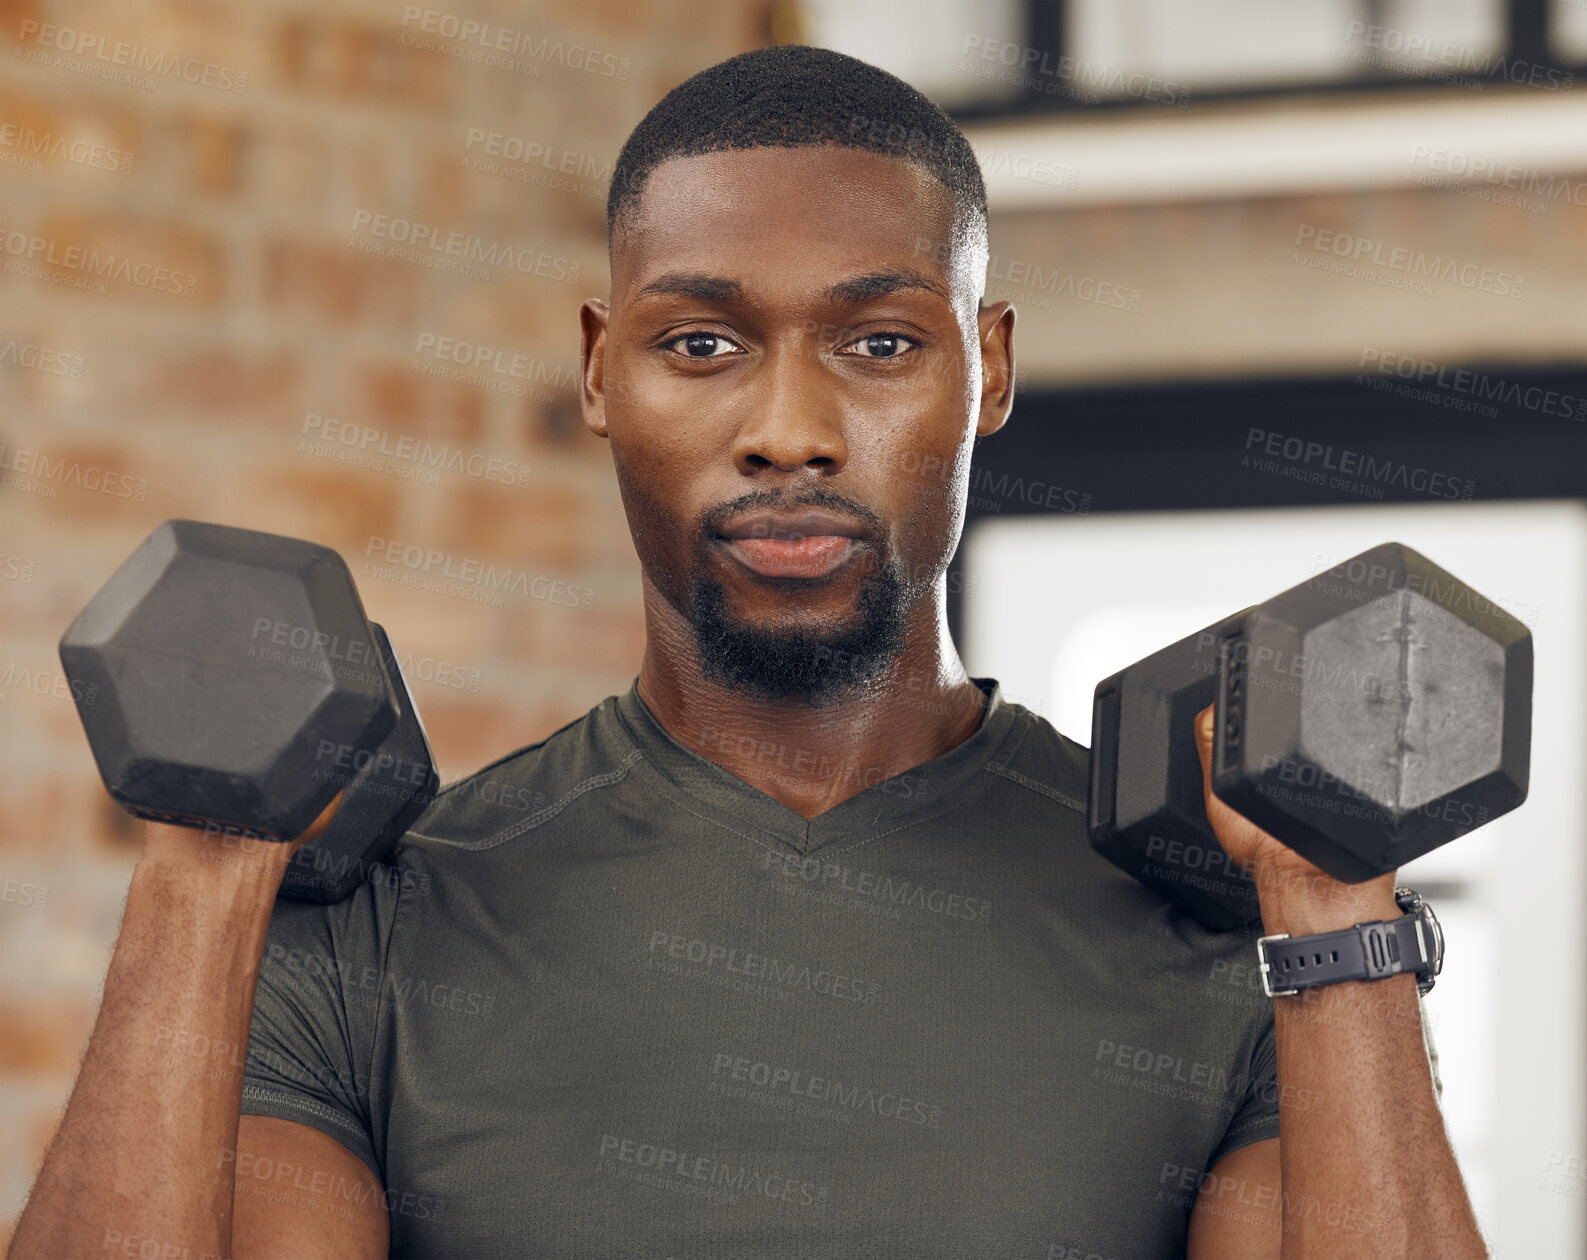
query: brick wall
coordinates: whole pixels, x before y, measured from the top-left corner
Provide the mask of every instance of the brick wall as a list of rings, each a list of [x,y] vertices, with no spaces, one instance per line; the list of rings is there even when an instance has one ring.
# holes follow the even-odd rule
[[[116,931],[139,832],[102,792],[70,701],[58,693],[57,638],[90,595],[154,524],[179,515],[315,538],[347,556],[371,614],[397,642],[446,780],[551,732],[632,680],[643,645],[638,570],[604,445],[581,428],[574,393],[578,302],[605,293],[604,186],[621,140],[659,95],[696,70],[777,35],[798,40],[798,7],[783,0],[569,0],[565,3],[189,3],[0,1],[0,464],[0,600],[0,1244],[4,1241],[71,1085]],[[1587,277],[1587,206],[1566,198],[1539,213],[1444,191],[1409,189],[1296,198],[993,215],[992,248],[1019,313],[1022,385],[1351,368],[1366,346],[1455,364],[1483,357],[1579,360],[1587,354],[1578,298]],[[1526,302],[1446,286],[1430,297],[1316,272],[1290,261],[1298,222],[1388,240],[1525,275]],[[514,595],[491,607],[476,589],[420,590],[377,572],[386,544],[414,545],[590,590],[590,610]],[[386,252],[405,223],[520,252],[483,278],[437,270]],[[1075,276],[1141,294],[1136,310],[1048,290],[1030,276]],[[407,439],[458,452],[468,465],[439,473],[404,454]],[[85,273],[77,248],[128,263],[101,279]],[[454,361],[465,344],[487,359],[470,374]],[[489,30],[447,36],[466,18]]]
[[[643,646],[638,574],[605,444],[584,431],[576,410],[577,303],[607,292],[603,194],[625,134],[662,93],[698,69],[767,40],[766,4],[605,0],[553,5],[68,3],[10,0],[0,6],[0,465],[0,799],[0,1249],[72,1084],[118,924],[139,831],[105,796],[60,677],[55,645],[66,624],[140,539],[165,518],[194,517],[311,538],[337,548],[351,563],[368,610],[412,662],[410,681],[447,781],[549,733],[633,679]],[[521,595],[480,603],[481,589],[419,590],[370,569],[388,543],[411,544],[584,589],[590,609]],[[391,255],[403,222],[517,252],[478,279]],[[458,453],[458,464],[439,471],[409,453],[406,438]],[[484,348],[491,361],[463,369],[458,343]],[[489,29],[445,37],[464,18]],[[88,251],[117,261],[95,277]]]

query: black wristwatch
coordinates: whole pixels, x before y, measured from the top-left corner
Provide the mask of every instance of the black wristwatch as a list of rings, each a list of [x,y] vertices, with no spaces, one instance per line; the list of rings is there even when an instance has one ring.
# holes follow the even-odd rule
[[[1442,966],[1444,949],[1441,928],[1431,909],[1412,888],[1395,887],[1396,903],[1406,912],[1400,919],[1360,923],[1346,929],[1297,937],[1281,934],[1261,937],[1257,943],[1259,966],[1264,990],[1269,997],[1294,995],[1303,990],[1351,980],[1379,980],[1408,971],[1418,974],[1417,991],[1422,996],[1432,989]]]

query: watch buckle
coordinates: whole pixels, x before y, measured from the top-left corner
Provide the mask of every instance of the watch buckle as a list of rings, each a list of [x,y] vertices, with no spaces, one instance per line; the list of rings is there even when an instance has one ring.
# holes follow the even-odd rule
[[[1269,998],[1298,995],[1299,987],[1284,989],[1274,989],[1271,984],[1272,965],[1268,962],[1265,947],[1268,942],[1290,939],[1290,935],[1285,933],[1262,936],[1257,942],[1259,961],[1259,968],[1264,992]]]

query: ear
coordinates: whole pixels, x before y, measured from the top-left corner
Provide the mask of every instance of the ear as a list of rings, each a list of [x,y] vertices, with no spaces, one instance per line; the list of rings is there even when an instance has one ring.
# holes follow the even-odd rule
[[[581,350],[581,384],[580,399],[584,423],[591,432],[602,438],[608,437],[605,401],[604,360],[609,313],[608,305],[596,299],[588,299],[580,306]]]
[[[980,309],[977,316],[982,370],[982,389],[976,431],[978,436],[984,437],[996,432],[1003,426],[1012,408],[1015,380],[1013,337],[1016,310],[1009,302],[998,302]]]

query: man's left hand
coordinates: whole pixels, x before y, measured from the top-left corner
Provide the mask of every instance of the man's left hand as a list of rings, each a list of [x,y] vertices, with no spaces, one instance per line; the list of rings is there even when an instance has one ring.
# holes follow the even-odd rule
[[[1207,816],[1223,849],[1256,883],[1264,926],[1268,933],[1284,932],[1295,935],[1334,930],[1367,921],[1396,918],[1402,913],[1394,899],[1395,871],[1355,885],[1339,881],[1231,808],[1212,793],[1210,776],[1214,726],[1214,706],[1209,706],[1196,716],[1196,739],[1203,772],[1204,799]]]

